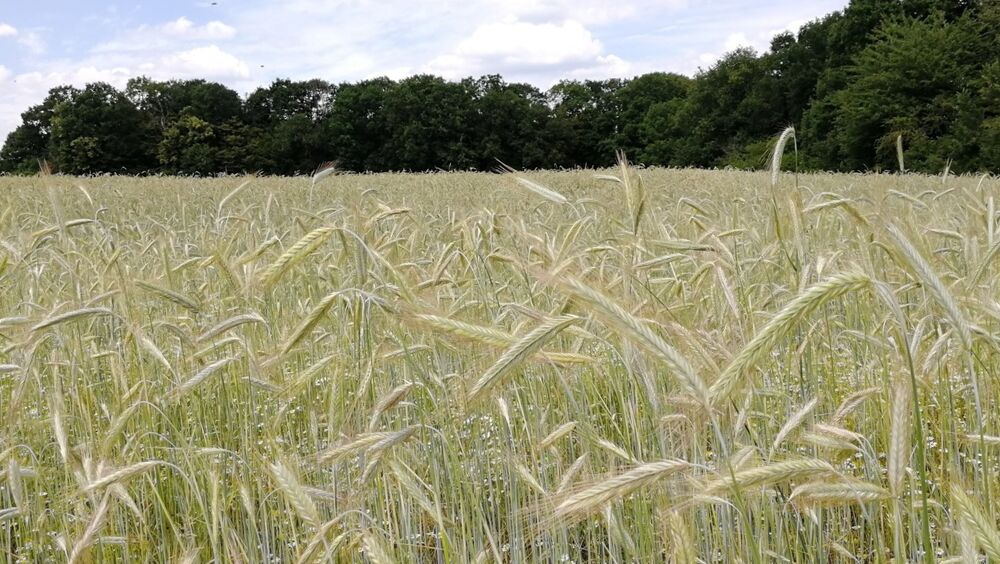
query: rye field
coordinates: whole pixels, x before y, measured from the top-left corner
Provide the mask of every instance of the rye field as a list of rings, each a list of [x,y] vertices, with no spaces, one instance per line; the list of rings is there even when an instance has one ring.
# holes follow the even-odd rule
[[[0,178],[0,562],[953,562],[1000,561],[1000,238],[997,178],[972,176],[852,175],[639,169],[624,165],[607,171],[335,175],[319,178]]]

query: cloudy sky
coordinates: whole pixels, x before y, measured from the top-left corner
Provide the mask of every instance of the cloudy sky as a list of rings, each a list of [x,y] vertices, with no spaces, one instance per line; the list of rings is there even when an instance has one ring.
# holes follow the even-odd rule
[[[187,0],[108,3],[84,0],[0,1],[0,143],[20,121],[20,112],[41,101],[51,86],[104,81],[121,87],[130,76],[145,75],[156,79],[203,78],[225,83],[243,94],[280,76],[296,79],[321,78],[337,83],[384,75],[396,78],[427,72],[451,78],[493,73],[546,88],[560,78],[628,77],[657,69],[692,74],[712,64],[721,54],[743,45],[765,50],[771,36],[843,7],[847,0],[776,0],[764,3],[747,0]]]

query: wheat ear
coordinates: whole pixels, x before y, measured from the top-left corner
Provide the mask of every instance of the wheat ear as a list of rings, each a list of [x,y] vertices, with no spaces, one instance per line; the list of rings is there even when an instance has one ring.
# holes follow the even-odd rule
[[[319,513],[313,501],[305,491],[294,472],[284,463],[280,461],[269,466],[271,473],[286,499],[292,506],[299,517],[309,524],[315,525],[319,524]]]
[[[957,518],[963,521],[968,528],[972,531],[977,544],[986,554],[990,561],[1000,561],[1000,532],[996,528],[995,522],[957,485],[953,485],[951,493]]]
[[[566,520],[587,515],[599,509],[608,503],[621,498],[646,485],[690,468],[690,463],[682,460],[674,459],[643,464],[624,473],[593,484],[569,496],[555,507],[554,514],[557,519]]]
[[[834,467],[826,461],[815,459],[798,459],[785,461],[738,471],[727,477],[714,480],[706,484],[701,493],[708,494],[717,494],[730,489],[743,490],[795,479],[810,478],[820,475],[836,473]]]
[[[304,236],[270,265],[265,270],[261,277],[261,283],[265,289],[271,288],[282,276],[291,267],[319,248],[336,229],[329,227],[320,227],[310,232]]]
[[[800,485],[793,489],[788,501],[805,506],[826,506],[868,502],[885,500],[890,497],[890,492],[875,484],[852,479],[833,482],[812,482]]]
[[[871,284],[871,280],[867,275],[860,272],[846,272],[834,276],[810,287],[791,301],[761,329],[724,370],[710,389],[712,404],[719,405],[729,397],[741,383],[744,375],[765,353],[772,350],[783,337],[799,322],[827,303],[850,292],[866,288]]]
[[[597,314],[607,323],[653,354],[667,366],[684,390],[704,406],[708,405],[709,389],[688,361],[673,347],[668,344],[647,325],[606,296],[580,281],[570,277],[564,277],[555,282],[570,291],[574,296],[592,306]]]
[[[92,308],[84,308],[53,316],[46,319],[31,327],[30,331],[35,332],[63,323],[86,317],[112,315],[112,310],[102,307],[94,307]]]
[[[207,379],[212,375],[236,359],[232,357],[228,357],[214,362],[205,367],[189,379],[176,388],[168,395],[167,399],[172,400],[176,400],[182,397]]]
[[[579,322],[580,318],[572,316],[561,316],[547,320],[525,335],[510,347],[473,385],[467,396],[470,402],[480,399],[483,394],[498,383],[525,359],[539,350],[543,345],[556,336],[559,332],[573,324]]]

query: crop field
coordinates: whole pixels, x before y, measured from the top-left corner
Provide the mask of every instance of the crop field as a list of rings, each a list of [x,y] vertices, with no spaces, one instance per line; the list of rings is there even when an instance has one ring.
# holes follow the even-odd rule
[[[0,177],[0,562],[945,562],[1000,561],[1000,274],[999,182],[991,177],[766,173],[622,167],[604,171],[335,175],[317,178]]]

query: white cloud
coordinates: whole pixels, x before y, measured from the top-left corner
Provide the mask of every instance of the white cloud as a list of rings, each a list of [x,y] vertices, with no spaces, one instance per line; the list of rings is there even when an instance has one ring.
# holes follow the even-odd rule
[[[789,32],[796,34],[802,26],[806,24],[808,20],[801,18],[793,20],[780,27],[776,27],[758,17],[745,20],[742,25],[746,31],[733,31],[718,40],[717,46],[710,51],[705,51],[694,53],[688,53],[685,57],[675,58],[661,64],[667,67],[686,74],[694,74],[700,69],[707,69],[711,67],[725,54],[740,48],[751,48],[760,54],[770,49],[772,39],[780,33]],[[736,27],[738,22],[731,22],[729,28]]]
[[[176,20],[164,24],[159,28],[167,35],[181,38],[203,40],[216,40],[232,38],[236,33],[236,29],[220,21],[211,21],[202,26],[195,25],[192,21],[187,18],[182,16]]]
[[[717,61],[719,57],[717,54],[711,53],[703,53],[698,56],[698,63],[703,66],[707,67]]]
[[[153,56],[159,55],[188,46],[209,42],[226,41],[235,37],[237,33],[236,28],[220,21],[214,20],[202,25],[198,25],[187,17],[183,17],[158,25],[142,25],[115,35],[91,48],[90,53],[98,54],[146,53]]]
[[[559,78],[586,73],[591,68],[601,76],[622,74],[628,55],[606,47],[598,38],[598,32],[651,11],[660,14],[690,0],[619,0],[612,5],[605,0],[425,0],[415,10],[412,0],[282,0],[251,0],[226,19],[239,30],[239,37],[225,46],[248,62],[255,73],[265,77],[281,76],[296,79],[318,77],[337,82],[387,75],[397,77],[418,72],[430,72],[452,78],[488,73],[500,73],[511,79],[547,86]]]
[[[580,22],[570,20],[559,23],[537,23],[509,20],[481,25],[448,52],[433,59],[427,66],[427,70],[451,78],[495,72],[512,75],[537,74],[541,72],[572,74],[585,74],[591,70],[602,76],[627,72],[629,65],[619,57],[605,54],[603,44]]]
[[[787,23],[785,26],[779,28],[771,29],[761,35],[765,36],[769,40],[775,36],[782,33],[787,32],[797,33],[799,29],[809,22],[805,19],[797,19]]]
[[[754,47],[753,42],[743,32],[740,32],[729,35],[726,39],[723,45],[723,47],[726,52],[730,52],[742,47]]]
[[[782,27],[758,31],[750,36],[743,32],[738,32],[730,34],[723,43],[723,48],[726,53],[742,47],[749,47],[754,49],[759,52],[764,52],[770,48],[771,40],[777,35],[781,33],[788,32],[796,33],[807,21],[799,19],[790,22]]]
[[[77,69],[69,75],[67,81],[75,85],[84,85],[97,82],[105,82],[118,87],[124,86],[128,79],[131,78],[131,72],[129,68],[124,67],[101,68],[94,66],[85,66]]]
[[[661,11],[675,9],[688,4],[688,0],[621,0],[614,2],[603,0],[490,0],[495,9],[520,20],[536,23],[571,20],[580,22],[584,25],[606,25],[623,20],[629,19],[656,11]]]
[[[183,35],[190,32],[194,26],[193,22],[182,16],[176,20],[162,25],[161,28],[167,33],[175,35]]]
[[[584,26],[575,21],[568,21],[561,24],[515,22],[487,24],[476,29],[470,37],[460,42],[456,49],[457,55],[474,59],[499,61],[511,65],[541,66],[556,65],[571,61],[586,61],[601,54],[602,46]]]
[[[32,31],[18,34],[17,43],[29,50],[32,54],[39,55],[45,53],[46,49],[46,43],[39,33]]]
[[[583,66],[567,71],[566,78],[585,79],[594,79],[623,78],[630,77],[638,73],[636,65],[621,58],[615,55],[604,55],[596,57],[590,65]]]
[[[250,74],[248,65],[237,57],[221,49],[215,45],[209,45],[172,54],[162,58],[159,64],[149,68],[153,70],[153,74],[165,77],[221,79],[232,78],[247,78]]]
[[[7,37],[16,36],[18,33],[17,29],[10,25],[4,22],[0,22],[0,37]]]
[[[312,78],[316,77],[367,76],[372,70],[379,67],[373,57],[363,52],[348,53],[334,61],[330,61],[323,65],[315,67]],[[383,70],[379,68],[379,74],[385,74],[391,76],[391,69]],[[273,62],[268,61],[269,64],[278,64]],[[278,66],[278,72],[282,71]],[[408,71],[407,75],[412,74]]]
[[[206,38],[213,39],[227,39],[236,35],[236,29],[219,21],[210,21],[202,28]]]

